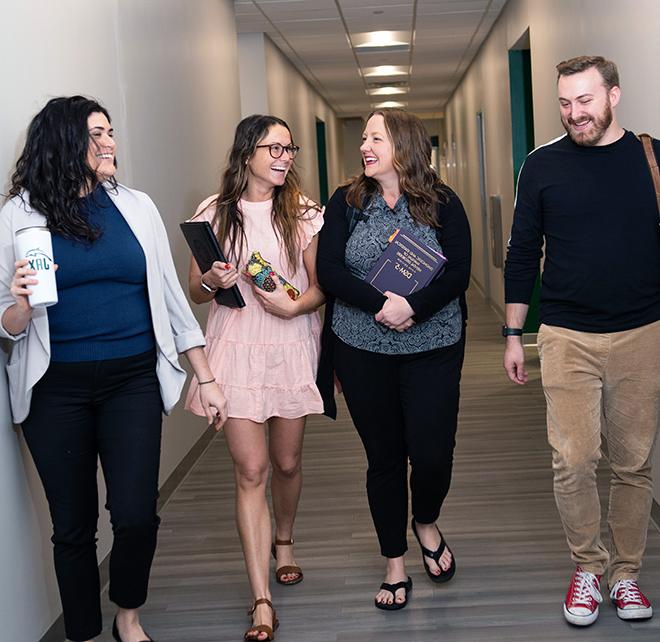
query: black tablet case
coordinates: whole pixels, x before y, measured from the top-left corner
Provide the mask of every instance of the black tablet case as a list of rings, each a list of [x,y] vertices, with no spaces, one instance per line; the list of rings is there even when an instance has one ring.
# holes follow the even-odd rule
[[[202,274],[208,271],[215,261],[227,262],[209,222],[205,221],[181,222],[180,227]],[[218,304],[234,308],[242,308],[246,305],[238,286],[234,286],[228,289],[219,288],[215,295],[215,299]]]

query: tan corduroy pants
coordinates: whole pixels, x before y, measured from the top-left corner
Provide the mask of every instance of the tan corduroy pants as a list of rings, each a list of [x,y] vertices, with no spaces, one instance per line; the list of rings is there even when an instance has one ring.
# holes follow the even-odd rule
[[[637,579],[646,543],[646,536],[652,500],[652,453],[660,421],[660,321],[630,330],[604,334],[581,332],[553,326],[541,325],[538,335],[542,380],[547,403],[548,439],[553,451],[554,493],[573,560],[585,570],[597,574],[607,573],[610,587],[621,578]],[[600,505],[596,483],[596,468],[601,455],[601,431],[607,438],[611,475],[608,518],[610,541],[609,550],[604,547],[600,534]]]

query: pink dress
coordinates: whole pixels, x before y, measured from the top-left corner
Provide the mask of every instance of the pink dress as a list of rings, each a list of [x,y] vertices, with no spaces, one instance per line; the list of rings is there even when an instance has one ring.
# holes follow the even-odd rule
[[[240,276],[238,285],[247,305],[240,310],[218,305],[215,300],[211,301],[206,330],[206,352],[210,367],[227,399],[229,417],[249,419],[261,423],[272,417],[295,418],[323,412],[323,403],[315,382],[320,351],[320,317],[317,311],[286,320],[266,312],[256,298],[246,277]],[[256,251],[303,294],[309,285],[301,250],[295,275],[290,273],[285,254],[280,252],[280,246],[271,221],[272,201],[252,202],[240,200],[247,243],[247,255],[242,258],[244,264],[252,251]],[[310,210],[299,224],[301,249],[305,249],[323,225],[323,211]],[[199,399],[197,381],[194,377],[188,392],[185,407],[198,415],[204,415]],[[195,219],[212,221],[215,209],[212,197],[202,203],[197,210],[204,212]]]

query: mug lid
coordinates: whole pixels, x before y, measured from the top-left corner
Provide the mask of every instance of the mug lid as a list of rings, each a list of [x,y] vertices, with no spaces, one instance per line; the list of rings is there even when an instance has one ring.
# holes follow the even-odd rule
[[[24,232],[31,230],[44,230],[48,231],[48,227],[46,226],[30,226],[18,229],[15,233],[17,235]]]

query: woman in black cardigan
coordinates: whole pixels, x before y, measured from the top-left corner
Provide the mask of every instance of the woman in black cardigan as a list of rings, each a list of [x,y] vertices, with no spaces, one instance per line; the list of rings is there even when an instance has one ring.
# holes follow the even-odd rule
[[[412,529],[421,547],[426,571],[432,582],[446,582],[455,575],[456,561],[435,523],[449,489],[458,412],[460,374],[464,356],[466,309],[464,295],[470,276],[471,244],[468,221],[460,200],[439,178],[431,165],[431,143],[420,119],[402,110],[388,109],[371,113],[360,146],[365,171],[337,190],[328,203],[319,242],[317,265],[319,282],[329,295],[322,341],[322,355],[318,381],[328,416],[335,416],[333,369],[341,385],[354,423],[364,445],[368,461],[367,495],[382,554],[387,560],[385,580],[375,598],[375,607],[392,611],[405,607],[412,582],[405,571],[406,533],[408,514],[408,461],[411,467]],[[404,228],[448,259],[444,273],[424,288],[405,296],[378,291],[363,279],[386,248],[389,238],[396,228]]]

